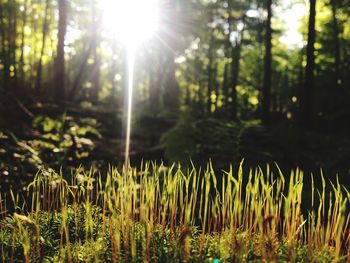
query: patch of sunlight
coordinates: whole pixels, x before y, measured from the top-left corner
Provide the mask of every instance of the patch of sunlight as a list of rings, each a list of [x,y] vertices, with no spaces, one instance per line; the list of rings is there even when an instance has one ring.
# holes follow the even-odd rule
[[[256,106],[259,104],[259,100],[258,97],[254,96],[251,97],[250,96],[248,100],[251,105]]]
[[[283,35],[278,39],[283,43],[289,46],[300,47],[304,46],[303,35],[299,30],[301,26],[302,20],[306,15],[308,10],[305,3],[293,3],[289,0],[283,0],[281,4],[275,8],[275,13],[279,14],[278,17],[282,20],[284,24],[285,30]]]
[[[23,48],[23,52],[25,56],[29,55],[29,54],[31,51],[31,47],[27,45],[26,44]]]
[[[114,76],[114,80],[117,82],[121,81],[122,77],[121,74],[117,74]]]
[[[30,35],[32,31],[30,27],[26,25],[24,28],[24,31],[25,35]]]
[[[181,64],[185,62],[186,61],[186,57],[184,56],[180,56],[176,58],[175,59],[175,63],[177,64]]]
[[[116,38],[125,44],[129,49],[133,47],[134,50],[141,42],[155,33],[158,28],[159,18],[159,3],[155,0],[127,0],[129,1],[121,0],[104,0],[100,2],[100,6],[103,11],[104,22],[104,26],[107,31]]]

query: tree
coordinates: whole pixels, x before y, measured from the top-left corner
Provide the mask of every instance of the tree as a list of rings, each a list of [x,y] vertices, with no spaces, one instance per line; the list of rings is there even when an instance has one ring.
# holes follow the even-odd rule
[[[92,26],[93,32],[92,38],[93,48],[93,52],[94,62],[92,72],[92,82],[91,97],[91,101],[95,103],[98,101],[98,96],[100,89],[100,69],[101,65],[100,38],[100,29],[101,17],[100,12],[96,11],[97,8],[95,2],[93,2],[93,11],[92,9],[93,22]]]
[[[207,113],[209,114],[211,113],[212,101],[211,96],[212,98],[213,84],[213,78],[214,76],[213,71],[214,49],[214,27],[210,25],[210,40],[208,50],[208,54],[207,77],[208,78],[207,85]],[[210,23],[212,22],[213,18],[213,16],[211,12],[210,14]]]
[[[230,114],[234,120],[236,120],[238,116],[237,117],[238,109],[238,105],[237,90],[240,67],[241,54],[244,37],[245,23],[245,14],[243,14],[243,16],[241,20],[241,29],[237,29],[237,36],[235,40],[235,44],[231,49],[231,57],[232,61],[231,70],[231,87],[232,91],[231,95],[232,99],[231,106],[232,104],[231,114]]]
[[[313,103],[314,81],[315,56],[315,45],[316,33],[315,29],[316,15],[316,0],[310,0],[309,22],[308,29],[308,38],[306,55],[307,57],[307,62],[305,70],[305,81],[303,87],[301,102],[300,117],[301,127],[310,127],[312,116]]]
[[[67,0],[58,0],[58,9],[59,13],[58,28],[58,35],[57,52],[55,62],[55,98],[56,102],[62,102],[65,98],[65,70],[64,45],[66,32],[67,22]]]
[[[22,27],[21,34],[20,55],[19,64],[20,76],[23,82],[25,77],[24,68],[25,63],[24,62],[24,54],[25,36],[25,28],[27,23],[27,19],[28,15],[27,14],[28,4],[29,0],[25,0],[24,4],[22,22],[23,22]]]
[[[272,14],[272,0],[267,0],[267,6],[266,4],[267,14],[266,26],[265,39],[265,46],[264,69],[264,77],[262,93],[262,120],[265,125],[268,125],[270,122],[270,116],[271,94],[271,86],[272,64],[272,30],[271,26]]]
[[[1,47],[3,71],[3,84],[5,88],[7,88],[9,77],[9,69],[8,60],[7,47],[6,42],[7,44],[6,37],[5,27],[4,12],[4,6],[5,6],[2,0],[0,0],[0,27],[1,43]]]
[[[165,83],[165,91],[163,99],[166,111],[174,113],[178,112],[179,106],[179,96],[180,92],[176,77],[176,72],[175,55],[178,48],[179,36],[179,30],[178,26],[173,22],[180,18],[177,1],[171,0],[173,1],[168,0],[166,6],[169,11],[168,15],[165,19],[164,24],[166,28],[167,32],[162,32],[162,38],[166,44],[165,53],[166,63],[167,67]]]
[[[333,29],[334,47],[334,81],[335,87],[339,87],[340,81],[340,68],[341,64],[340,51],[340,31],[338,21],[338,13],[337,15],[338,10],[337,1],[335,0],[330,0],[331,7],[332,13],[332,25]]]
[[[42,70],[42,61],[44,54],[46,43],[47,34],[48,30],[48,15],[50,0],[46,0],[45,9],[44,19],[43,23],[42,36],[42,43],[39,61],[38,64],[36,80],[35,89],[36,94],[39,95],[41,91]]]

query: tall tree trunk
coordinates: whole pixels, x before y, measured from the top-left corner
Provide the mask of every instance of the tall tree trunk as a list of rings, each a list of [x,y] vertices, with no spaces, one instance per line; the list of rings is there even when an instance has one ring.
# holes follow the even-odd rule
[[[211,43],[208,50],[208,58],[207,75],[207,79],[208,77],[207,84],[207,113],[210,114],[211,114],[211,110],[212,102],[211,97],[213,89],[213,60],[212,43]]]
[[[42,35],[42,43],[39,61],[38,60],[38,65],[36,79],[35,89],[36,95],[40,95],[41,91],[42,70],[42,61],[44,54],[46,43],[47,34],[48,28],[48,16],[49,6],[50,0],[46,0],[45,11],[43,24]]]
[[[170,55],[169,53],[168,68],[168,72],[166,82],[166,90],[165,94],[164,101],[165,106],[169,112],[171,112],[175,113],[178,111],[179,101],[179,92],[180,94],[179,87],[176,77],[176,70],[175,57],[173,53],[171,53]]]
[[[215,93],[215,102],[214,100],[213,104],[215,107],[215,113],[217,113],[219,99],[220,93],[219,89],[218,76],[218,63],[216,62],[214,66],[213,73],[213,81]]]
[[[224,77],[222,87],[223,97],[224,101],[223,105],[224,109],[224,112],[225,116],[228,112],[229,106],[229,87],[230,83],[229,64],[230,63],[226,62],[224,68]]]
[[[224,71],[224,77],[222,91],[223,89],[224,107],[224,111],[225,115],[228,115],[230,106],[229,103],[229,98],[230,96],[229,91],[231,83],[230,68],[230,64],[229,62],[225,62]],[[231,24],[232,20],[230,4],[229,3],[231,2],[228,2],[228,16],[227,20],[228,28],[228,32],[225,47],[226,58],[232,58],[232,47],[231,38],[232,28]]]
[[[91,83],[92,81],[92,87],[91,91],[90,98],[93,103],[96,103],[98,100],[98,96],[100,89],[100,68],[101,64],[100,51],[100,24],[101,20],[100,17],[101,17],[97,10],[97,8],[95,4],[95,2],[93,2],[93,8],[92,12],[93,20],[92,18],[93,23],[92,25],[93,35],[92,37],[94,62],[93,67],[92,78]]]
[[[67,13],[66,15],[67,7],[67,0],[58,0],[59,21],[58,24],[58,38],[57,51],[55,63],[55,98],[56,102],[62,102],[65,98],[65,69],[64,48],[64,44],[66,32],[67,22]]]
[[[22,26],[21,36],[20,53],[19,65],[20,75],[21,81],[24,81],[25,77],[24,68],[25,63],[24,60],[24,56],[25,38],[25,29],[27,21],[27,14],[28,4],[29,0],[25,0],[23,12],[22,21],[23,21]]]
[[[231,105],[231,112],[230,117],[235,120],[237,120],[238,110],[238,104],[237,91],[238,81],[240,69],[240,65],[242,46],[244,38],[245,24],[245,17],[244,15],[242,19],[243,27],[239,33],[239,40],[237,36],[235,47],[232,47],[231,52],[232,52],[231,59],[232,57],[231,74],[231,94],[232,100]]]
[[[150,111],[154,114],[158,113],[159,109],[160,99],[160,79],[161,77],[159,73],[160,70],[157,64],[156,65],[157,62],[155,58],[149,58],[153,61],[154,65],[154,66],[149,68],[149,95],[150,107]],[[158,56],[158,62],[159,64],[161,58]]]
[[[7,36],[6,35],[4,17],[4,8],[3,10],[4,5],[3,0],[0,0],[0,24],[1,44],[1,51],[2,55],[1,55],[3,62],[3,74],[4,86],[6,90],[8,86],[9,74],[9,65],[7,48],[6,39]]]
[[[112,46],[112,59],[110,75],[109,75],[111,83],[111,88],[110,105],[112,109],[115,109],[118,105],[117,101],[118,95],[117,96],[119,84],[119,80],[116,79],[116,74],[118,71],[118,65],[116,57],[117,51],[116,43],[113,43]]]
[[[18,89],[17,62],[16,56],[17,46],[17,42],[16,44],[17,36],[17,4],[15,0],[11,0],[10,19],[9,31],[10,39],[9,52],[11,69],[9,70],[11,71],[10,75],[13,80],[14,87]]]
[[[266,26],[265,41],[264,74],[264,79],[262,92],[262,120],[265,125],[268,125],[270,122],[270,116],[271,94],[271,86],[272,64],[272,30],[271,26],[272,14],[272,0],[267,0],[267,15]]]
[[[331,0],[330,3],[331,3],[332,15],[333,32],[334,36],[334,46],[335,44],[334,53],[334,71],[335,87],[339,87],[341,83],[340,74],[340,66],[341,61],[340,54],[340,33],[338,21],[337,16],[337,4],[336,0]]]
[[[313,103],[314,81],[315,56],[315,46],[314,48],[316,35],[315,29],[316,13],[316,0],[310,0],[309,22],[308,31],[308,39],[306,55],[307,55],[307,62],[305,72],[305,81],[303,91],[303,96],[301,99],[301,104],[300,121],[302,127],[310,127],[312,118]]]
[[[163,99],[165,108],[168,112],[177,113],[179,109],[179,99],[180,91],[178,83],[176,77],[176,72],[175,55],[178,48],[178,42],[179,30],[178,26],[174,23],[178,18],[180,12],[177,7],[177,1],[173,0],[167,0],[166,3],[170,11],[169,15],[164,22],[167,26],[168,32],[164,32],[163,36],[162,36],[168,46],[167,50],[165,55],[167,59],[167,69],[165,85],[165,91]]]
[[[36,76],[37,72],[34,69],[37,64],[36,56],[34,55],[29,57],[30,60],[28,64],[30,64],[30,67],[31,69],[29,73],[30,74],[29,79],[29,81],[28,85],[31,86],[29,87],[35,89]],[[32,46],[32,54],[37,54],[40,52],[37,43],[39,43],[40,39],[39,40],[38,34],[34,34],[30,39],[30,43],[29,44],[31,48]],[[39,32],[40,28],[38,24],[38,19],[29,19],[31,20],[31,24],[30,27],[32,32]],[[57,43],[55,47],[57,50]],[[55,61],[54,59],[54,63],[55,65]]]

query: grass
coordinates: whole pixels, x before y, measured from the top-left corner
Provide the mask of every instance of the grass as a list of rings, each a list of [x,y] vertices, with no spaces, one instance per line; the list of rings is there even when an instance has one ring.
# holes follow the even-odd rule
[[[223,262],[350,262],[350,220],[349,209],[350,193],[338,182],[327,182],[321,174],[322,187],[318,190],[314,183],[314,177],[306,178],[301,170],[297,169],[285,177],[277,167],[277,173],[268,167],[264,171],[260,168],[243,173],[242,164],[236,173],[231,166],[229,171],[217,176],[210,163],[204,170],[193,168],[184,171],[178,166],[165,167],[152,164],[143,164],[140,169],[132,168],[120,170],[111,167],[107,175],[102,175],[91,170],[77,169],[68,177],[50,170],[43,170],[38,173],[23,196],[18,193],[0,194],[0,249],[2,262]],[[13,207],[16,212],[9,212],[9,207]],[[306,198],[308,209],[304,209]]]

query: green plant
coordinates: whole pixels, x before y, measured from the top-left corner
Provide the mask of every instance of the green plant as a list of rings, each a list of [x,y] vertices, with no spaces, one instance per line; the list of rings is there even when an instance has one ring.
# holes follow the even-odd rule
[[[129,167],[122,170],[111,168],[106,176],[79,168],[68,182],[61,174],[44,170],[38,173],[27,189],[28,197],[12,194],[11,202],[18,208],[17,214],[10,215],[3,206],[0,212],[5,218],[0,221],[0,245],[2,261],[6,262],[12,259],[29,261],[48,259],[55,262],[134,262],[138,261],[159,262],[212,262],[217,259],[226,262],[260,261],[269,262],[346,262],[349,249],[349,234],[348,230],[350,222],[349,208],[350,194],[338,181],[334,184],[330,182],[331,192],[326,190],[326,183],[324,179],[322,189],[317,189],[312,182],[308,187],[312,194],[311,207],[308,211],[302,210],[305,177],[302,171],[296,169],[287,177],[280,171],[276,175],[268,166],[265,172],[260,168],[249,171],[248,177],[244,179],[242,163],[236,174],[232,168],[218,177],[210,163],[204,171],[193,167],[184,171],[180,166],[167,167],[146,163],[139,169]],[[9,197],[0,195],[0,201]]]

